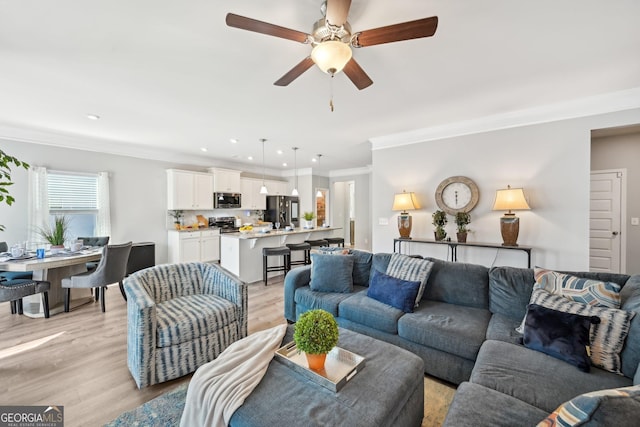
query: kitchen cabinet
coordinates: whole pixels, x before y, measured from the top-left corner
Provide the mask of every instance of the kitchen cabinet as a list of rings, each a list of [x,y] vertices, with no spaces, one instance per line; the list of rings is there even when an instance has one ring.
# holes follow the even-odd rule
[[[213,230],[191,231],[184,231],[170,230],[168,233],[168,263],[195,262],[205,262],[218,261],[220,258],[220,233],[218,229]]]
[[[168,191],[167,196],[168,204],[167,209],[172,210],[182,210],[213,209],[213,174],[171,169],[167,171],[167,187]]]
[[[262,185],[262,180],[249,178],[241,178],[241,203],[242,209],[259,210],[266,210],[266,196],[260,193],[260,189]]]
[[[241,193],[241,172],[239,171],[224,169],[212,168],[208,170],[213,174],[214,190],[215,192],[234,193]]]
[[[266,184],[269,191],[269,195],[275,195],[290,196],[288,186],[288,182],[284,181],[266,181]]]

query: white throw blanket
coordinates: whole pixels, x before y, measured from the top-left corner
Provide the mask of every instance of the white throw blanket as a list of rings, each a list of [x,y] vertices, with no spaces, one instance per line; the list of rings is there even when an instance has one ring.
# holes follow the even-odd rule
[[[184,427],[227,426],[236,409],[241,406],[246,398],[261,381],[276,351],[281,345],[287,326],[285,324],[252,334],[232,344],[226,349],[214,360],[199,367],[193,376],[188,388],[185,406],[180,425]]]

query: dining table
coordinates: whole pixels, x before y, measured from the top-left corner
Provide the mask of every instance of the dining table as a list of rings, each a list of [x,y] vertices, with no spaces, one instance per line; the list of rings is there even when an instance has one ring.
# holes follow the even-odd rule
[[[16,272],[32,271],[34,280],[50,281],[49,300],[50,316],[64,311],[64,294],[61,284],[63,278],[87,271],[86,263],[99,260],[102,255],[102,247],[90,247],[75,252],[68,250],[53,254],[47,251],[44,258],[38,258],[35,253],[29,252],[22,256],[14,258],[9,255],[0,256],[0,270]],[[24,315],[35,318],[45,316],[40,295],[34,295],[23,298],[23,309]],[[93,297],[90,289],[71,288],[70,308],[93,301]]]

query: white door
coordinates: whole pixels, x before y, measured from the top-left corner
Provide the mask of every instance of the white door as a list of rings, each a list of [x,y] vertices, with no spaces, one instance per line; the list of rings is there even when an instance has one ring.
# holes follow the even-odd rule
[[[624,223],[622,219],[622,205],[623,171],[593,171],[591,175],[590,202],[590,271],[621,273],[625,271],[623,237],[621,227]]]

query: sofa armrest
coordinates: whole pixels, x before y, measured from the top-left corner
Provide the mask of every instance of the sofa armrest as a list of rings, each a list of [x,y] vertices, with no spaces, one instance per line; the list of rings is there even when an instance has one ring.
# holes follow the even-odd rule
[[[309,285],[311,276],[311,266],[304,266],[306,267],[297,268],[289,271],[285,277],[284,284],[284,315],[287,320],[292,322],[296,322],[296,304],[294,299],[296,290],[301,287]]]
[[[156,304],[141,281],[133,277],[125,279],[124,286],[127,297],[127,363],[130,371],[138,387],[142,388],[155,383],[155,378],[151,378],[155,371],[156,325]]]
[[[621,301],[621,309],[627,311],[636,313],[631,322],[628,335],[627,335],[624,346],[620,354],[623,374],[628,377],[634,378],[634,374],[640,382],[640,377],[636,374],[640,364],[640,275],[632,275],[623,286],[620,293]]]
[[[248,333],[248,285],[244,282],[236,278],[221,267],[215,264],[201,264],[202,268],[203,288],[203,293],[208,294],[214,294],[231,302],[238,307],[240,318],[238,334],[240,339],[246,337]]]

